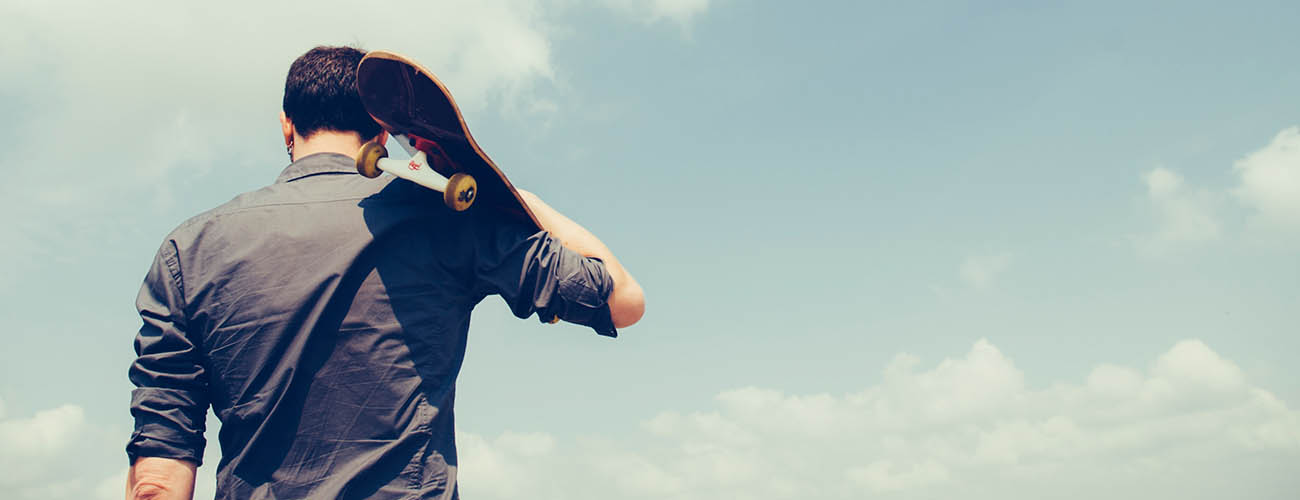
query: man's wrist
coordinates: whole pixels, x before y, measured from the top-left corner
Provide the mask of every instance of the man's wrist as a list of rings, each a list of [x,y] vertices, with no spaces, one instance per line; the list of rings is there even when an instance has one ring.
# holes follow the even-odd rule
[[[156,457],[139,457],[128,471],[127,489],[128,499],[169,500],[192,500],[197,465],[191,461]]]

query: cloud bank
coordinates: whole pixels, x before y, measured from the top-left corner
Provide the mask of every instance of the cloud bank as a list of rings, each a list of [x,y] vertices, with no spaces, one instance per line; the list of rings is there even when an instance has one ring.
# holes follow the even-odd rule
[[[1102,363],[1076,381],[1059,381],[1039,388],[1026,384],[1026,375],[992,343],[980,339],[964,355],[928,365],[910,354],[899,354],[882,369],[878,383],[848,394],[791,394],[758,386],[719,392],[708,409],[660,412],[614,436],[591,435],[563,438],[542,432],[508,431],[492,436],[461,432],[459,438],[462,491],[468,497],[487,499],[523,498],[563,499],[648,498],[695,499],[872,498],[1288,498],[1300,484],[1300,414],[1268,391],[1250,383],[1240,368],[1197,340],[1182,341],[1155,357],[1144,369]],[[0,416],[0,466],[7,471],[0,483],[18,498],[113,498],[121,495],[122,470],[81,463],[85,438],[105,431],[87,423],[81,407],[66,405],[22,417]],[[211,445],[199,478],[200,491],[211,496],[217,452]],[[67,477],[69,463],[83,470],[115,471],[112,475]]]
[[[294,57],[319,44],[358,44],[367,49],[387,48],[407,53],[430,67],[453,89],[460,105],[471,114],[489,109],[507,113],[554,109],[550,89],[556,73],[551,50],[551,26],[542,3],[535,0],[443,0],[432,2],[392,2],[363,8],[354,2],[314,2],[309,10],[297,4],[237,1],[218,4],[195,4],[150,0],[124,5],[53,0],[46,2],[6,2],[0,5],[0,65],[12,69],[0,83],[0,106],[8,120],[0,127],[1,167],[7,179],[0,187],[0,209],[9,243],[0,251],[5,267],[1,281],[20,280],[23,273],[38,273],[57,258],[84,258],[80,249],[120,242],[141,222],[160,219],[177,223],[184,196],[203,191],[203,184],[222,183],[232,193],[270,182],[286,162],[277,123],[285,74]],[[154,242],[162,234],[140,236]]]
[[[18,498],[50,498],[77,497],[73,494],[83,483],[78,479],[70,479],[66,471],[78,469],[76,458],[80,440],[85,439],[88,429],[84,408],[77,405],[65,405],[40,411],[29,417],[13,418],[5,414],[4,406],[0,403],[0,470],[5,471],[0,476],[0,487],[7,491],[6,495],[14,495]]]
[[[5,5],[0,28],[9,49],[0,55],[0,65],[25,69],[2,84],[17,108],[30,110],[18,141],[55,158],[78,162],[121,163],[111,176],[152,179],[187,162],[236,149],[261,141],[279,145],[275,122],[285,74],[291,60],[317,44],[358,44],[369,49],[387,48],[408,53],[434,69],[453,89],[461,105],[472,110],[503,101],[544,99],[533,91],[554,76],[548,28],[540,2],[529,0],[444,0],[436,2],[398,2],[361,10],[352,2],[317,2],[308,10],[295,5],[254,3],[201,6],[159,1],[135,2],[130,7],[82,2],[19,2]],[[52,201],[74,197],[51,190],[41,194]],[[114,26],[111,36],[86,26]]]
[[[402,0],[366,7],[353,2],[269,3],[242,0],[208,4],[146,0],[125,4],[55,0],[0,3],[0,66],[11,69],[0,83],[0,108],[8,120],[0,128],[0,167],[8,179],[0,188],[0,210],[12,215],[2,220],[10,241],[0,252],[10,278],[50,261],[48,249],[70,249],[111,240],[131,226],[121,219],[140,221],[142,214],[174,212],[180,196],[201,190],[196,186],[217,179],[245,190],[273,179],[284,158],[277,120],[285,75],[292,60],[317,44],[344,44],[400,51],[426,64],[453,90],[459,105],[471,115],[490,111],[545,120],[545,115],[559,112],[557,73],[552,46],[565,14],[581,6],[612,10],[626,20],[650,23],[669,21],[685,27],[709,7],[708,0],[603,1],[583,3],[535,0]],[[252,177],[260,182],[233,182]]]
[[[1282,498],[1298,484],[1291,472],[1300,463],[1300,415],[1267,391],[1249,383],[1239,368],[1197,340],[1179,342],[1144,369],[1100,364],[1078,382],[1031,388],[1016,365],[988,341],[980,340],[965,355],[925,368],[916,357],[901,353],[884,369],[880,383],[852,394],[790,394],[754,386],[718,393],[713,409],[690,412],[667,411],[646,420],[634,442],[616,442],[594,435],[567,441],[542,433],[505,433],[493,438],[470,434],[461,436],[463,491],[478,498],[513,498],[525,493],[536,498],[1002,498],[1212,498],[1221,497]]]

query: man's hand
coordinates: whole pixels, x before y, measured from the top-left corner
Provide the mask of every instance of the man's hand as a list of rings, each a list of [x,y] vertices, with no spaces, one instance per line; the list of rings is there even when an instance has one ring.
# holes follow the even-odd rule
[[[128,473],[126,491],[126,500],[192,500],[197,465],[187,461],[153,457],[139,457],[131,467]]]
[[[645,308],[643,290],[603,243],[587,230],[546,204],[531,192],[520,189],[517,191],[536,217],[544,230],[548,231],[566,247],[586,257],[595,257],[603,261],[614,282],[614,290],[608,300],[612,320],[616,328],[623,328],[633,325],[643,316]]]

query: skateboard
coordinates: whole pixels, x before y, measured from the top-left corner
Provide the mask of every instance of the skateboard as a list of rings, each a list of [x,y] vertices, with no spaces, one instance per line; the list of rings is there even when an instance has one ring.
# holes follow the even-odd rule
[[[456,211],[489,209],[497,211],[540,230],[541,225],[508,179],[474,140],[451,94],[434,74],[410,58],[386,51],[370,51],[360,62],[357,69],[357,86],[364,108],[412,157],[405,161],[390,158],[384,145],[372,142],[363,145],[356,158],[357,171],[364,176],[374,178],[386,172],[443,193],[443,204]]]

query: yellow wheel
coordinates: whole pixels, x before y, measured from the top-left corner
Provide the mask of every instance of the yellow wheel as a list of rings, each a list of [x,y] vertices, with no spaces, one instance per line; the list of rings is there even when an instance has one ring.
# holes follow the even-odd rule
[[[388,156],[386,148],[381,144],[374,142],[367,142],[360,149],[356,157],[356,166],[358,173],[368,178],[374,178],[379,176],[382,172],[378,167],[378,160]]]
[[[473,203],[477,195],[477,185],[475,180],[472,176],[462,173],[458,173],[451,176],[444,191],[444,203],[450,208],[456,211],[463,211],[469,208]]]

